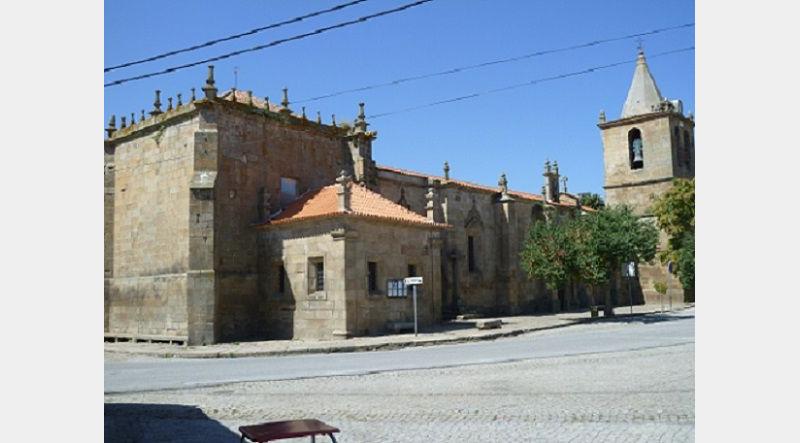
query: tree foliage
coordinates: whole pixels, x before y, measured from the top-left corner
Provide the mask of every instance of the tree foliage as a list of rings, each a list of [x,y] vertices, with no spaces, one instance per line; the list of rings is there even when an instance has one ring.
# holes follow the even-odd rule
[[[627,206],[616,206],[582,216],[580,221],[583,230],[587,232],[585,239],[589,242],[587,249],[599,260],[606,279],[611,277],[611,273],[619,269],[622,263],[631,262],[650,262],[655,257],[658,240],[658,231],[655,226],[648,222],[640,220]]]
[[[588,207],[598,210],[605,207],[605,203],[603,199],[599,195],[595,193],[588,193],[579,193],[578,196],[579,197],[581,206]]]
[[[585,214],[577,219],[562,219],[557,221],[551,216],[548,221],[535,223],[532,227],[521,254],[522,263],[530,277],[543,280],[549,289],[554,290],[564,286],[568,280],[582,281],[595,285],[603,284],[612,279],[622,263],[631,261],[640,262],[651,261],[655,255],[658,238],[658,230],[650,223],[641,221],[625,206],[610,208]],[[608,297],[606,305],[611,306]]]
[[[661,262],[672,261],[684,289],[694,288],[694,243],[695,221],[695,179],[675,179],[671,189],[659,197],[654,199],[652,211],[656,218],[658,226],[669,235],[667,250],[660,255]]]
[[[540,279],[544,282],[548,289],[555,290],[561,288],[575,269],[573,246],[568,234],[569,230],[568,223],[558,223],[552,220],[546,221],[539,221],[534,223],[529,232],[528,238],[521,253],[522,263],[531,278]]]

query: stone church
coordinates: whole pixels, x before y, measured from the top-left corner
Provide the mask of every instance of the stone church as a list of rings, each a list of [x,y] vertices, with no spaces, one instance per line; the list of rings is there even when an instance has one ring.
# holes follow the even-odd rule
[[[368,129],[363,103],[353,122],[326,123],[291,110],[287,89],[280,104],[234,89],[219,94],[211,66],[199,99],[193,90],[184,104],[181,94],[163,110],[159,90],[150,113],[110,119],[105,144],[105,336],[111,338],[174,341],[192,345],[255,339],[328,339],[387,333],[407,324],[413,317],[411,293],[402,283],[404,276],[422,276],[424,281],[418,296],[418,319],[423,327],[466,313],[493,315],[548,312],[587,306],[592,296],[579,286],[554,293],[528,278],[518,258],[530,225],[551,216],[573,217],[585,212],[575,195],[562,191],[558,163],[544,165],[542,194],[511,191],[504,173],[494,187],[453,179],[446,161],[441,175],[431,175],[376,164],[372,155],[377,133]],[[671,129],[686,128],[691,136],[692,120],[682,116],[675,103],[662,100],[641,56],[628,101],[620,121],[601,121],[606,156],[606,190],[610,204],[638,199],[637,188],[658,191],[668,177],[687,174],[693,163],[674,163],[685,156]],[[636,161],[627,159],[637,133]],[[673,160],[674,168],[659,166]]]

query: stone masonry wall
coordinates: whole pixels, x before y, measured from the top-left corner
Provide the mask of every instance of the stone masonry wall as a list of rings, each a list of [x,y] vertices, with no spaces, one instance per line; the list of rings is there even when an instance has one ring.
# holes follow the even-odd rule
[[[281,177],[297,179],[300,193],[332,183],[341,169],[349,169],[347,152],[343,141],[316,130],[317,125],[311,122],[283,121],[274,113],[267,116],[244,104],[226,102],[216,105],[213,119],[219,128],[220,145],[219,168],[216,190],[216,231],[217,245],[215,265],[218,295],[218,319],[222,341],[262,337],[268,335],[267,326],[261,322],[262,317],[253,315],[261,302],[258,293],[258,271],[257,232],[251,225],[260,221],[258,211],[261,192],[269,193],[272,213],[279,209]]]
[[[186,277],[189,256],[188,245],[189,182],[192,174],[192,154],[194,134],[198,126],[198,118],[188,118],[155,131],[143,131],[140,135],[117,144],[114,151],[113,267],[107,312],[108,331],[112,333],[143,335],[187,336]]]
[[[418,288],[417,309],[419,327],[427,326],[441,321],[441,291],[440,260],[441,252],[437,229],[396,224],[379,221],[348,220],[345,230],[346,254],[347,328],[349,335],[369,335],[387,332],[387,322],[413,322],[413,297],[407,292],[405,296],[399,298],[389,297],[387,291],[387,279],[401,279],[409,276],[409,265],[416,267],[416,275],[424,278],[423,286]],[[368,285],[368,262],[376,263],[376,290],[370,291]]]
[[[346,331],[345,268],[345,244],[341,235],[335,235],[343,229],[341,220],[316,220],[266,228],[260,231],[262,250],[262,267],[261,302],[257,311],[261,316],[254,316],[264,323],[267,338],[322,339],[329,339]],[[312,263],[318,259],[324,263],[325,282],[323,291],[315,291],[313,281],[314,273]],[[285,289],[283,293],[279,292],[280,264],[285,268]]]

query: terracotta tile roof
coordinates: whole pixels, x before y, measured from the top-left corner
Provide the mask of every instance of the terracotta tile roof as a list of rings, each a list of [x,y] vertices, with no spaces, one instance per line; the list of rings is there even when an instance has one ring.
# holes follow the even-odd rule
[[[491,187],[460,180],[450,179],[446,179],[442,176],[431,175],[403,169],[382,165],[378,165],[377,168],[383,170],[404,175],[426,178],[438,179],[443,183],[451,183],[464,188],[494,193],[500,192],[499,187]],[[540,202],[544,199],[542,195],[519,191],[509,190],[509,193],[512,197],[520,199]],[[568,207],[575,207],[576,201],[573,195],[562,193],[561,197],[567,196],[566,200],[559,203],[549,202],[553,205]],[[590,208],[582,207],[583,210],[594,211]]]
[[[336,216],[351,216],[440,228],[445,228],[450,226],[442,223],[436,223],[391,201],[379,194],[359,185],[350,184],[351,198],[351,212],[346,212],[338,210],[338,199],[336,185],[331,185],[312,191],[308,192],[290,204],[281,212],[265,225],[278,225],[295,221]]]

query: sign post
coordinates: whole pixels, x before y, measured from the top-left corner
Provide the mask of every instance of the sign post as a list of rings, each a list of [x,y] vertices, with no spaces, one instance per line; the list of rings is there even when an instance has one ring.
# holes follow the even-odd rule
[[[407,286],[412,286],[413,307],[414,315],[414,333],[416,337],[418,334],[418,324],[417,301],[417,286],[423,284],[423,277],[409,277],[404,279],[404,284]]]
[[[672,261],[668,261],[668,280],[669,282],[672,278],[673,273],[674,265]],[[669,304],[669,309],[671,313],[672,311],[672,300],[671,293],[669,293],[669,288],[668,290]]]
[[[628,282],[629,297],[630,307],[630,313],[633,314],[632,284],[632,280],[635,276],[635,262],[630,262],[625,265],[625,272]]]

